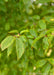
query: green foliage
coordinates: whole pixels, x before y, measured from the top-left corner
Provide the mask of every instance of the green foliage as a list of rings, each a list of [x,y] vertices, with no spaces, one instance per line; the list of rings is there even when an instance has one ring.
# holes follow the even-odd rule
[[[16,38],[16,49],[17,57],[19,60],[22,56],[25,50],[24,47],[25,47],[22,39],[20,38]]]
[[[54,0],[0,0],[0,75],[28,75],[26,74],[31,75],[41,75],[39,74],[44,75],[54,75]]]
[[[13,36],[9,36],[7,37],[2,41],[1,45],[1,49],[4,50],[10,46],[11,46],[14,41],[14,37]]]

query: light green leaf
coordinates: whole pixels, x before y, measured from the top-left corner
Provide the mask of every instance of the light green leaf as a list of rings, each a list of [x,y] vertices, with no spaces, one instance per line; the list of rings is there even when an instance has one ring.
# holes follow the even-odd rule
[[[54,75],[54,66],[50,71],[50,75]]]
[[[32,44],[33,45],[39,40],[45,36],[45,35],[50,33],[50,32],[54,31],[54,28],[53,28],[49,29],[49,30],[44,32],[41,34],[36,38],[34,40]]]
[[[30,31],[28,30],[24,30],[19,33],[21,34],[26,33]]]
[[[43,74],[44,75],[48,75],[49,72],[51,68],[51,66],[48,62],[43,68],[42,70]]]
[[[37,43],[36,43],[33,45],[32,46],[33,40],[31,39],[27,40],[29,41],[29,43],[31,46],[32,47],[36,49],[37,49]]]
[[[25,50],[24,42],[23,42],[21,38],[16,38],[16,47],[17,59],[19,60],[22,56]]]
[[[14,41],[14,37],[13,36],[9,36],[7,37],[2,41],[1,46],[2,51],[9,47],[10,45],[11,47],[11,45]]]
[[[8,0],[5,0],[5,2],[8,2]]]
[[[40,16],[39,15],[35,15],[34,14],[33,19],[39,20],[40,18]]]
[[[7,56],[8,56],[12,53],[13,47],[13,43],[12,45],[8,47],[7,52]]]
[[[41,67],[46,64],[47,61],[44,59],[37,61],[36,66],[37,68]]]
[[[20,38],[21,38],[23,42],[27,42],[26,36],[22,35],[24,36],[20,36]]]
[[[44,17],[47,22],[52,22],[50,21],[54,18],[50,16],[46,16]]]
[[[51,58],[47,60],[50,62],[53,66],[54,64],[54,58]]]
[[[44,57],[44,51],[45,50],[41,49],[40,50],[39,49],[37,53],[40,57]]]
[[[44,30],[45,28],[46,30],[46,24],[44,20],[40,20],[39,23],[39,27]]]
[[[18,33],[18,31],[17,30],[13,30],[8,33]]]
[[[49,38],[45,37],[43,39],[43,49],[48,49],[49,45],[48,39]]]
[[[37,0],[37,3],[46,3],[52,1],[50,0]]]
[[[30,29],[30,34],[35,37],[37,37],[37,32],[36,34],[35,29]]]

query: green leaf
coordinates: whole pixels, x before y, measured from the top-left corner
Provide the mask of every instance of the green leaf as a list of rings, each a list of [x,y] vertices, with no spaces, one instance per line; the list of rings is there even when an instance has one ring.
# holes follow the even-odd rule
[[[12,33],[18,33],[18,31],[17,30],[13,30],[8,33],[14,34]]]
[[[54,18],[50,16],[46,16],[44,17],[47,22],[51,22],[51,18],[52,19]]]
[[[47,60],[50,62],[53,66],[54,64],[54,58],[51,58]]]
[[[46,3],[52,1],[50,0],[37,0],[37,3]]]
[[[48,49],[49,45],[48,39],[49,38],[45,37],[43,39],[43,49]]]
[[[5,0],[5,2],[8,2],[8,0]]]
[[[30,34],[35,37],[37,37],[37,32],[36,34],[35,29],[30,29]]]
[[[10,24],[8,23],[5,24],[5,29],[6,31],[10,30]]]
[[[40,20],[39,23],[39,27],[44,30],[46,29],[46,24],[44,20]]]
[[[7,52],[7,56],[8,56],[12,53],[13,47],[13,43],[12,45],[8,47]]]
[[[21,34],[26,33],[30,31],[28,30],[24,30],[19,33]]]
[[[41,49],[40,50],[39,49],[37,53],[40,57],[44,57],[44,51],[45,50]]]
[[[33,45],[39,40],[45,36],[45,35],[50,33],[50,32],[54,31],[54,28],[52,28],[47,31],[41,33],[43,34],[41,34],[36,38],[34,40],[32,45]]]
[[[43,75],[48,75],[49,72],[51,68],[51,66],[48,62],[43,68],[42,71]]]
[[[24,42],[23,42],[21,38],[16,38],[16,47],[17,59],[19,60],[22,56],[25,50]]]
[[[41,67],[46,64],[47,61],[44,59],[37,61],[36,66],[37,68]]]
[[[20,38],[21,38],[23,42],[27,42],[26,36],[22,35],[24,36],[20,36]]]
[[[11,45],[14,41],[14,37],[13,36],[9,36],[7,37],[2,41],[1,46],[2,51],[9,47],[10,45],[11,47]]]
[[[39,15],[35,15],[31,18],[38,20],[40,19],[40,16]]]
[[[54,66],[50,71],[50,75],[54,75]]]
[[[37,43],[36,43],[33,45],[32,46],[33,40],[31,39],[27,40],[29,41],[29,43],[31,46],[32,47],[36,49],[37,49]]]

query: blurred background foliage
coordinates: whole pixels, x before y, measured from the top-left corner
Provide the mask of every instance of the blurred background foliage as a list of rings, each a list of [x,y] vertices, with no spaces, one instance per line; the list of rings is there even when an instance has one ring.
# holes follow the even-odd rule
[[[19,35],[23,36],[20,38],[23,39],[26,48],[23,55],[22,56],[18,61],[17,59],[17,55],[15,51],[15,46],[11,49],[14,49],[10,52],[12,53],[7,52],[7,50],[1,51],[1,47],[0,50],[0,75],[27,75],[25,74],[30,75],[34,75],[32,74],[39,75],[54,75],[54,0],[0,0],[0,44],[4,38],[9,35],[9,31],[10,33],[12,32],[13,34],[10,35],[13,35],[21,34]],[[34,41],[34,45],[33,43]]]

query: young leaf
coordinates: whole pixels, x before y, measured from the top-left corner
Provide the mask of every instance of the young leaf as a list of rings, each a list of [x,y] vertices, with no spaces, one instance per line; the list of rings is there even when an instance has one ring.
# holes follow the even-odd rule
[[[14,37],[13,36],[9,36],[7,37],[2,41],[1,46],[2,51],[9,47],[14,41]]]
[[[19,33],[21,34],[26,33],[30,31],[28,30],[24,30]]]
[[[9,32],[7,32],[11,34],[18,33],[18,31],[17,30],[13,30]]]

